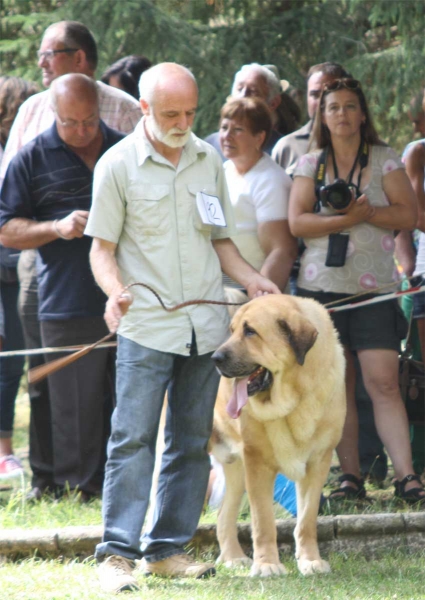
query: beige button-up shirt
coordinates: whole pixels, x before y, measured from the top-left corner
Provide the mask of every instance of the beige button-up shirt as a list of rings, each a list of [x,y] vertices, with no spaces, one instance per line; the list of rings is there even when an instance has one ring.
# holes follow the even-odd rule
[[[49,89],[32,96],[25,101],[20,108],[12,126],[1,164],[0,177],[0,185],[3,180],[9,163],[23,145],[31,141],[38,135],[53,125],[55,117],[51,105]],[[142,115],[140,105],[136,99],[122,91],[97,80],[100,117],[108,126],[125,134],[133,132]]]
[[[299,129],[283,137],[277,142],[272,151],[272,157],[279,165],[285,169],[288,175],[293,176],[294,171],[299,158],[308,152],[308,150],[312,125],[312,121],[309,121],[308,123]]]
[[[147,138],[143,120],[133,133],[110,149],[97,163],[94,176],[93,203],[85,234],[117,244],[116,258],[124,284],[143,282],[155,289],[169,307],[188,300],[199,299],[224,300],[219,259],[212,245],[212,240],[230,238],[235,232],[232,210],[227,191],[221,159],[214,149],[193,134],[184,148],[177,168],[156,151]],[[201,304],[187,307],[171,313],[165,311],[151,292],[139,285],[131,289],[135,299],[128,313],[121,321],[118,334],[149,348],[184,355],[189,355],[193,329],[195,330],[199,355],[214,351],[226,338],[229,320],[226,306]],[[196,205],[196,194],[200,190],[219,198],[227,225],[223,228],[203,224]]]

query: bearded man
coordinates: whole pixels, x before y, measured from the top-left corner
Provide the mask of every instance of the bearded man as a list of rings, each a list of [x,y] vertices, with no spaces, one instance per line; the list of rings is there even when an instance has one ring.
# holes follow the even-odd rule
[[[144,558],[144,573],[172,577],[179,576],[200,578],[215,574],[213,564],[193,562],[184,552],[184,547],[194,535],[204,502],[210,467],[207,445],[210,434],[218,379],[210,354],[227,336],[228,318],[225,306],[193,305],[171,313],[165,312],[148,289],[135,286],[134,299],[125,291],[125,285],[140,280],[154,288],[168,306],[194,299],[224,300],[221,278],[221,270],[242,284],[251,297],[265,293],[279,293],[278,288],[243,260],[230,238],[235,231],[221,160],[214,149],[191,133],[198,100],[197,83],[189,70],[174,63],[162,63],[144,72],[140,81],[140,100],[144,117],[134,131],[99,162],[95,174],[93,206],[85,233],[94,237],[91,254],[91,262],[95,279],[108,297],[104,318],[111,332],[118,329],[117,404],[113,415],[103,496],[104,538],[96,548],[101,586],[105,591],[114,592],[138,588],[133,572],[135,559]],[[164,450],[153,517],[140,542],[140,536],[148,505],[155,459],[155,444],[162,407],[166,390],[168,395]]]

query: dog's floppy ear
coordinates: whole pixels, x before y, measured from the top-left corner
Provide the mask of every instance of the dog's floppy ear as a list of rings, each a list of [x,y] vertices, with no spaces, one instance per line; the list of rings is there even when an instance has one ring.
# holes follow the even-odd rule
[[[281,318],[278,322],[279,327],[284,334],[295,354],[297,361],[300,365],[304,365],[305,356],[314,344],[316,340],[318,333],[314,326],[308,321],[304,319],[298,323],[296,327],[290,327],[288,323]]]

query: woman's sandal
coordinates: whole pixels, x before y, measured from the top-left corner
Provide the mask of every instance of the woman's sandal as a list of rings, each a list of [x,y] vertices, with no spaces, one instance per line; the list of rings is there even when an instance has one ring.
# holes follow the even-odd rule
[[[341,486],[336,489],[329,494],[328,499],[331,500],[339,500],[343,501],[348,500],[357,500],[366,498],[366,490],[364,486],[364,479],[360,479],[351,474],[343,474],[337,479],[341,483],[348,481],[355,484],[356,488],[347,485]]]
[[[425,503],[425,494],[422,493],[425,491],[420,478],[419,475],[409,474],[401,481],[395,480],[394,483],[395,490],[394,495],[396,498],[401,499],[410,504]],[[420,486],[410,489],[406,491],[405,488],[406,484],[411,481],[415,481],[419,482]]]

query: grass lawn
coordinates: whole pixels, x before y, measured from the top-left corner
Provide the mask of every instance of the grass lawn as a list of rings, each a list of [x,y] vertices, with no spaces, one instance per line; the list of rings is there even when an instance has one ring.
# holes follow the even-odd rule
[[[363,557],[352,554],[347,556],[331,555],[330,560],[333,572],[329,574],[306,578],[298,573],[293,559],[285,562],[289,571],[287,576],[263,579],[249,577],[247,570],[233,571],[219,566],[216,578],[206,580],[164,580],[157,578],[145,578],[141,573],[135,574],[142,589],[138,592],[126,593],[119,596],[126,599],[173,600],[328,600],[419,600],[425,598],[424,581],[425,555],[410,556],[395,552],[379,560],[369,561]],[[0,567],[2,597],[11,600],[103,600],[112,597],[99,589],[94,561],[42,561],[35,558],[16,563],[7,563]]]
[[[299,574],[293,557],[282,559],[289,571],[286,577],[264,579],[250,578],[248,569],[232,571],[222,566],[218,567],[216,578],[206,581],[176,580],[163,580],[156,578],[144,578],[140,571],[137,575],[142,591],[123,594],[122,598],[145,598],[151,600],[278,600],[284,599],[297,600],[311,599],[362,600],[425,599],[425,553],[410,555],[403,551],[394,549],[393,553],[384,555],[378,560],[370,560],[359,554],[331,554],[328,558],[332,568],[331,574],[306,578]],[[63,559],[42,560],[36,557],[15,562],[0,561],[0,600],[78,600],[101,600],[110,596],[101,592],[93,559]],[[44,500],[34,505],[22,505],[19,487],[0,490],[0,525],[1,529],[18,528],[52,528],[73,525],[101,525],[101,501],[95,500],[82,506],[75,497],[57,502]],[[390,474],[382,490],[368,484],[368,494],[374,499],[373,503],[346,503],[332,508],[332,514],[359,514],[418,510],[394,501]],[[23,461],[28,471],[28,438],[27,434],[29,410],[27,393],[23,389],[17,403],[14,444],[15,452]],[[205,523],[215,522],[217,513],[208,510],[201,519]],[[333,485],[338,474],[336,462],[328,480],[329,488]],[[276,507],[277,518],[287,518],[287,514],[283,509]],[[240,519],[249,520],[249,511],[246,505]],[[212,560],[216,557],[205,554],[200,559]],[[331,506],[325,510],[331,515]]]

